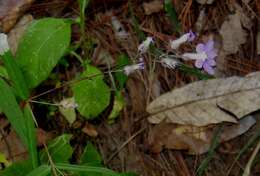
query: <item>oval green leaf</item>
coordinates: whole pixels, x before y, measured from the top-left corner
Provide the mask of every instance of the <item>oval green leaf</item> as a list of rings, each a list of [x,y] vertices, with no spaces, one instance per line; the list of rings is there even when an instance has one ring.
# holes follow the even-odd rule
[[[59,59],[63,56],[67,49],[70,43],[71,30],[69,22],[65,20],[52,18],[45,18],[38,20],[34,21],[27,29],[24,35],[19,44],[16,56],[19,64],[24,72],[27,83],[30,88],[33,88],[37,86],[46,79],[52,70],[57,64]]]

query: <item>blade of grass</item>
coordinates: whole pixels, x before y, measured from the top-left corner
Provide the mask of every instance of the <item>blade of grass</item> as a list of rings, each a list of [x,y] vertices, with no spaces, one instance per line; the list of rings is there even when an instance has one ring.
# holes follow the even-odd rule
[[[202,176],[207,168],[209,163],[213,157],[215,153],[215,149],[218,147],[219,143],[219,137],[222,130],[223,125],[221,124],[216,130],[216,131],[212,140],[210,148],[206,158],[204,159],[200,165],[197,170],[197,174],[198,176]]]
[[[260,135],[260,129],[257,130],[257,131],[248,141],[239,152],[234,161],[230,167],[227,172],[227,175],[229,175],[229,174],[232,169],[234,165],[245,152],[258,141],[259,141]]]
[[[51,167],[47,165],[41,165],[41,166],[35,169],[25,176],[49,176],[51,173]]]
[[[140,29],[140,25],[138,20],[134,14],[134,13],[131,1],[129,1],[129,11],[133,24],[134,30],[136,33],[140,41],[141,41],[145,40],[145,36],[144,32]]]
[[[172,0],[165,0],[164,3],[164,8],[166,12],[168,17],[169,17],[171,21],[174,25],[175,27],[175,31],[179,33],[181,32],[181,28],[179,23],[176,11],[172,3]]]
[[[23,100],[26,100],[29,96],[29,90],[27,86],[21,70],[16,62],[16,61],[13,56],[11,52],[9,51],[2,56],[4,64],[5,67],[9,76],[9,77],[13,84],[13,86],[18,97],[19,97]]]
[[[55,165],[57,169],[70,171],[81,172],[90,172],[94,173],[92,172],[103,174],[110,176],[118,176],[118,173],[115,172],[109,169],[101,167],[85,166],[83,166],[75,165],[71,164],[60,163]]]
[[[24,122],[24,117],[22,112],[17,102],[14,94],[10,86],[1,78],[0,79],[0,108],[6,116],[13,127],[21,139],[24,144],[27,144],[26,130],[25,129]]]

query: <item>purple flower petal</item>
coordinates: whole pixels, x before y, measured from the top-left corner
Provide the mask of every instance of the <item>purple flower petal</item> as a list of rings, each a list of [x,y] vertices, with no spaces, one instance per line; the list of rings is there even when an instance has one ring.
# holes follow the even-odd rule
[[[213,59],[208,59],[205,61],[208,65],[212,66],[216,66],[216,61]]]
[[[198,68],[202,68],[203,64],[204,64],[204,60],[196,60],[195,62],[195,66]]]
[[[210,66],[206,61],[203,65],[203,68],[208,74],[213,75],[214,74],[214,70],[212,66]]]
[[[208,40],[208,41],[205,45],[205,50],[207,53],[213,50],[214,50],[214,41],[212,40]]]
[[[205,45],[203,43],[199,43],[196,47],[196,51],[197,53],[201,53],[205,51]]]
[[[190,42],[194,40],[196,36],[195,33],[191,32],[193,31],[191,29],[188,34],[189,34],[188,41]]]
[[[217,55],[217,51],[214,49],[211,50],[207,52],[208,59],[214,59]]]

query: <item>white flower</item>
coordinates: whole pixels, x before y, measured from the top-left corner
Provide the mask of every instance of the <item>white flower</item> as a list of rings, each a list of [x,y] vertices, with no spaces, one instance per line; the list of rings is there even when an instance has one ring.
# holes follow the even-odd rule
[[[180,45],[188,41],[189,42],[193,41],[195,38],[195,34],[191,31],[189,31],[189,32],[183,35],[179,38],[175,40],[170,40],[170,45],[171,49],[178,49]]]
[[[3,33],[0,33],[0,55],[4,55],[4,53],[8,51],[10,49],[9,46],[7,39],[7,35]]]
[[[146,53],[149,48],[150,45],[152,45],[150,44],[154,42],[152,37],[147,37],[146,40],[141,43],[138,47],[138,52],[140,52],[142,54]]]
[[[137,70],[143,70],[144,68],[144,62],[139,62],[141,63],[125,66],[123,69],[124,73],[127,75],[129,75]]]
[[[66,109],[74,109],[78,107],[78,105],[75,101],[74,97],[70,98],[68,98],[63,100],[60,102],[60,106],[61,106]]]
[[[186,60],[206,60],[208,56],[207,56],[206,52],[202,52],[200,53],[184,53],[182,56],[183,59]]]
[[[179,62],[177,60],[169,58],[170,57],[166,57],[161,60],[161,64],[165,67],[172,69],[175,69],[179,64]]]

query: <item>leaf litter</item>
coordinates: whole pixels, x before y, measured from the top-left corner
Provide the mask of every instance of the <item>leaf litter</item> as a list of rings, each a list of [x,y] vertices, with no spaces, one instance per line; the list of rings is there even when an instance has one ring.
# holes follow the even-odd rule
[[[241,100],[239,96],[246,97],[251,93],[246,94],[244,90],[236,92],[228,92],[228,97],[221,97],[210,103],[206,100],[199,100],[198,105],[203,106],[209,103],[211,108],[221,114],[226,113],[225,117],[209,120],[207,116],[205,122],[197,119],[191,122],[183,121],[179,124],[165,123],[164,121],[154,127],[146,122],[145,114],[145,110],[150,99],[157,97],[160,93],[169,91],[174,87],[179,87],[196,80],[196,78],[187,76],[177,71],[173,73],[161,68],[155,68],[155,75],[152,76],[145,72],[141,75],[137,74],[131,76],[127,83],[127,87],[124,93],[126,103],[126,107],[114,124],[108,125],[102,122],[97,128],[81,125],[82,122],[78,119],[76,121],[83,132],[92,137],[98,136],[95,141],[101,152],[105,163],[111,152],[113,153],[132,136],[135,132],[144,127],[151,128],[154,136],[149,133],[147,135],[147,130],[130,141],[118,154],[114,159],[107,163],[111,168],[119,170],[134,170],[143,175],[177,175],[182,172],[180,169],[183,165],[192,173],[195,166],[193,160],[183,153],[170,150],[160,150],[163,148],[187,150],[189,154],[203,153],[207,151],[214,131],[218,124],[224,122],[224,128],[221,134],[221,143],[244,133],[255,123],[254,117],[248,115],[257,108],[253,106],[253,103],[249,103],[249,109],[243,109],[240,111],[230,104],[229,100],[235,100],[235,105],[243,105],[236,101]],[[112,9],[114,15],[124,28],[123,33],[114,34],[111,28],[111,15],[101,12],[99,17],[94,19],[90,16],[88,30],[91,35],[100,40],[102,47],[106,52],[110,53],[113,58],[119,53],[125,52],[134,59],[138,41],[135,31],[131,28],[132,21],[128,17],[125,8],[121,10]],[[163,33],[169,34],[173,31],[172,27],[163,16],[158,15],[164,12],[154,12],[149,15],[143,15],[146,13],[140,3],[133,2],[133,10],[143,29],[150,29],[149,35],[159,35]],[[222,2],[214,1],[212,5],[208,4],[204,6],[207,19],[202,21],[209,27],[200,29],[201,34],[214,31],[215,22],[217,22],[217,31],[225,22],[232,23],[228,20],[230,13],[225,11],[227,5]],[[244,46],[250,43],[248,29],[243,20],[239,11],[237,10],[242,27],[238,27],[242,36],[247,36],[241,43],[241,39],[226,37],[224,40],[234,39],[240,41],[231,47],[234,53],[228,55],[234,57],[232,61],[238,64],[229,69],[227,73],[236,74],[246,73],[241,70],[240,65],[244,66],[244,61],[239,60],[242,56],[248,59],[247,55],[241,55]],[[191,8],[186,8],[185,2],[177,0],[175,6],[178,16],[184,8],[187,15],[179,15],[180,23],[186,20],[183,30],[188,29],[196,22],[194,20],[198,15],[196,11],[197,7],[203,7],[196,3],[192,3]],[[224,163],[218,165],[216,161],[211,165],[211,175],[220,175],[219,169],[227,160],[223,157]],[[112,0],[108,0],[104,9],[99,1],[93,2],[94,5],[99,4],[99,9],[106,10],[119,2]],[[56,124],[65,128],[56,129],[49,124],[45,126],[44,128],[49,130],[54,129],[59,132],[70,128],[63,124]],[[155,153],[162,152],[158,155],[149,155],[145,150],[148,144],[157,150],[151,150]],[[150,78],[157,80],[156,87],[156,96],[152,97],[154,84],[150,83]],[[210,93],[214,94],[213,88],[209,87],[209,90],[201,91],[206,95],[211,98]],[[66,76],[62,73],[58,73],[63,77],[70,76],[76,74],[66,70]],[[219,12],[219,8],[221,8],[223,16],[214,14],[214,9]],[[242,78],[238,77],[233,79],[236,86],[235,81],[240,81],[247,78]],[[245,67],[246,72],[250,72],[255,71],[250,67]],[[165,133],[166,141],[159,135]],[[52,120],[52,124],[61,123],[58,121]],[[147,138],[154,138],[150,142],[146,142]],[[195,101],[189,93],[187,97],[191,96],[190,100]],[[86,142],[86,138],[82,138],[82,143]],[[126,33],[128,36],[126,40],[123,38]],[[159,45],[165,47],[159,42],[154,45]],[[224,60],[228,63],[227,58],[225,54]],[[178,139],[178,143],[170,143]],[[45,10],[52,13],[54,10]],[[234,31],[225,31],[230,34]],[[101,115],[106,117],[107,112]],[[124,0],[120,3],[126,5]],[[47,3],[44,8],[49,8]],[[161,31],[156,33],[151,33],[154,31]],[[239,141],[238,146],[243,145]],[[242,13],[245,8],[243,4]],[[47,97],[53,99],[52,95]],[[114,105],[112,101],[110,108]],[[227,157],[233,156],[229,153]],[[76,35],[77,31],[72,31]],[[227,79],[232,81],[232,77]],[[198,125],[193,126],[193,122]],[[185,26],[186,24],[190,24],[190,26]],[[156,131],[157,128],[162,130]],[[82,134],[77,137],[81,138]],[[53,16],[57,16],[54,12]],[[254,103],[256,101],[253,96]],[[253,27],[256,25],[252,23]],[[227,43],[231,41],[224,41]]]

